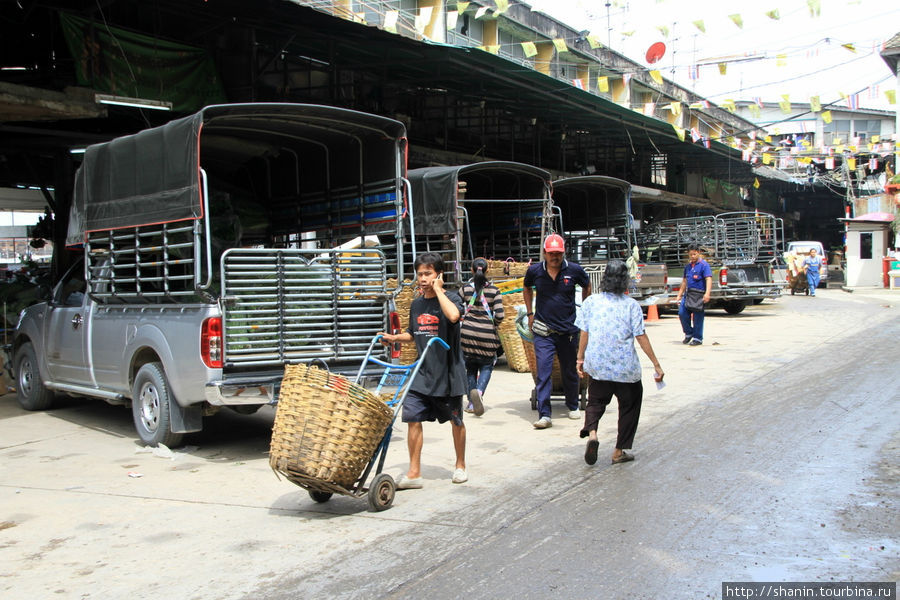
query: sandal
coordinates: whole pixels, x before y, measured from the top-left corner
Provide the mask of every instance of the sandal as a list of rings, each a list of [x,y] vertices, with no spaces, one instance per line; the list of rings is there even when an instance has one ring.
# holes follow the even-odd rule
[[[612,464],[616,464],[621,463],[632,461],[634,460],[634,456],[623,451],[619,457],[611,459]]]
[[[584,457],[586,464],[590,465],[594,465],[597,460],[599,441],[597,440],[589,440],[587,443],[585,452]]]

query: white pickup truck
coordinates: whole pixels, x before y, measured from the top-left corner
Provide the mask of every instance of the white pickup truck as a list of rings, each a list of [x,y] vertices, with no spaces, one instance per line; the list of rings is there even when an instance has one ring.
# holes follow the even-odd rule
[[[146,445],[178,445],[184,433],[201,430],[203,417],[225,406],[246,413],[276,401],[285,363],[316,361],[356,372],[374,335],[390,325],[388,278],[403,278],[408,237],[403,228],[408,218],[404,125],[391,119],[332,107],[289,104],[216,105],[163,126],[88,148],[77,174],[69,223],[69,244],[85,258],[58,282],[49,301],[24,309],[11,343],[19,404],[30,410],[48,409],[57,393],[85,396],[131,406],[137,434]],[[348,240],[373,240],[367,247],[347,250]]]

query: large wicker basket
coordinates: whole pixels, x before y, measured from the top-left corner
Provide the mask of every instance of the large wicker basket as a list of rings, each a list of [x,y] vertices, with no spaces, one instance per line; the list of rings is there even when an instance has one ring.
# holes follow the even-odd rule
[[[401,326],[405,329],[409,323],[409,316],[411,304],[416,296],[417,288],[412,281],[405,279],[401,290],[395,298],[396,310],[400,319]],[[399,364],[411,364],[417,360],[418,356],[416,345],[413,343],[403,343],[401,347],[399,360]],[[391,290],[397,287],[397,280],[392,278],[387,281],[387,289]]]
[[[521,338],[516,327],[517,306],[524,303],[522,291],[501,294],[504,310],[504,318],[498,326],[498,333],[508,364],[513,371],[520,372],[528,372],[530,368],[522,346]]]
[[[516,262],[511,258],[504,260],[488,260],[488,272],[492,278],[497,280],[512,279],[523,277],[531,263],[530,262]]]
[[[520,345],[522,346],[525,357],[534,382],[537,383],[537,372],[536,357],[533,342],[524,339],[520,337]],[[552,386],[552,390],[558,391],[563,389],[562,384],[561,368],[558,357],[554,356],[554,360],[551,377]]]
[[[371,392],[340,375],[309,365],[286,365],[272,434],[269,463],[272,469],[297,485],[315,491],[343,492],[352,488],[371,458],[393,417],[393,412],[385,403]]]

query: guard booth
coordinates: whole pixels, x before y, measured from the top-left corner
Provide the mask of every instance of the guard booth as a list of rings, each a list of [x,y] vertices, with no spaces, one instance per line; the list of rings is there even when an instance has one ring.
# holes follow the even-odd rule
[[[553,217],[550,196],[550,173],[542,169],[522,163],[499,161],[487,161],[468,165],[427,167],[409,171],[414,221],[416,252],[433,251],[441,254],[445,261],[445,279],[459,284],[468,277],[472,259],[479,257],[520,262],[539,261],[541,256],[541,243]]]
[[[869,213],[855,218],[838,219],[845,223],[846,239],[846,286],[851,288],[858,287],[883,287],[883,257],[887,256],[892,223],[895,216],[889,213]]]

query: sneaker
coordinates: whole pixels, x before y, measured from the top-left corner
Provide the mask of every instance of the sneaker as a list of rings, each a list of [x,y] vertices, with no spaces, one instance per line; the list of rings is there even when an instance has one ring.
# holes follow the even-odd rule
[[[545,416],[541,417],[537,421],[532,424],[535,429],[544,429],[552,427],[552,421],[550,417]]]
[[[468,396],[470,404],[469,404],[473,409],[475,416],[481,416],[484,412],[484,408],[480,391],[476,389],[469,390]]]
[[[687,345],[693,339],[691,336],[686,336],[681,343]]]
[[[576,420],[581,419],[582,414],[580,410],[579,409],[575,409],[568,412],[568,418],[572,420]]]
[[[692,338],[688,345],[691,346],[697,346],[702,345],[702,340],[696,339],[697,338]]]
[[[464,410],[465,413],[474,413],[474,409],[472,404],[470,402]]]
[[[452,483],[457,484],[465,483],[467,480],[467,473],[465,469],[457,468],[454,472],[452,479]]]
[[[396,485],[396,489],[400,490],[409,489],[421,489],[423,486],[423,481],[422,477],[414,478],[410,478],[404,473],[398,480]]]

